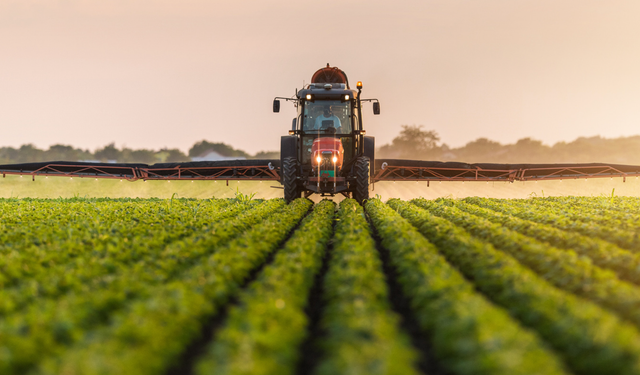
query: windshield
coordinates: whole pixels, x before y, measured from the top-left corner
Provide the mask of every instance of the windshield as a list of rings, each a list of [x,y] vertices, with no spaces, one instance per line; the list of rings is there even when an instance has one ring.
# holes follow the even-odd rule
[[[329,133],[342,134],[349,134],[352,130],[351,124],[352,122],[349,102],[343,102],[337,100],[333,101],[326,101],[306,102],[304,106],[303,121],[303,132],[316,132],[325,134]]]

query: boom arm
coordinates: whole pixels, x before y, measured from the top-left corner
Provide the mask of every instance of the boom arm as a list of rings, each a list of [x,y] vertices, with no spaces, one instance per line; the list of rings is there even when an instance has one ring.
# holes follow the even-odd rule
[[[560,164],[492,164],[488,163],[470,164],[455,162],[441,162],[391,159],[381,159],[376,161],[376,169],[371,182],[386,181],[523,181],[614,177],[621,177],[626,180],[626,176],[640,176],[640,166],[596,163]]]
[[[130,181],[143,180],[279,180],[280,161],[275,159],[261,159],[259,160],[229,160],[204,162],[162,163],[153,165],[121,163],[121,164],[69,162],[62,161],[0,165],[1,175],[29,175],[33,180],[37,176],[48,176],[121,179]],[[623,177],[640,176],[640,166],[597,163],[565,164],[470,164],[455,162],[443,162],[391,159],[378,159],[370,182],[393,181],[521,181],[614,177]]]
[[[277,171],[280,164],[279,160],[266,160],[230,160],[206,162],[165,163],[151,165],[143,164],[127,164],[67,162],[62,161],[5,165],[0,165],[0,172],[3,176],[8,175],[30,175],[34,180],[36,176],[53,176],[87,178],[96,178],[119,179],[134,181],[141,179],[146,180],[280,180]]]

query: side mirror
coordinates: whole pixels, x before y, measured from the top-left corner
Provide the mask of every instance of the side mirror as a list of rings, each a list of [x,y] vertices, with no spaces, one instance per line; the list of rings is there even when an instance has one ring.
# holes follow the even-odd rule
[[[274,99],[273,104],[273,111],[274,113],[278,113],[280,110],[280,101],[276,99]]]
[[[297,120],[296,118],[293,118],[292,125],[292,130],[296,131],[294,130],[296,130],[296,126]]]
[[[373,105],[373,111],[374,115],[379,115],[380,113],[380,103],[378,102],[374,102]]]

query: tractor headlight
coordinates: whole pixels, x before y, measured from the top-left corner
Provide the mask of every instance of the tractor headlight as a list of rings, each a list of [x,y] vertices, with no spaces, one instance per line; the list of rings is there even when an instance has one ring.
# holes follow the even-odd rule
[[[333,156],[332,160],[334,164],[337,163],[338,159],[338,158],[337,156]]]

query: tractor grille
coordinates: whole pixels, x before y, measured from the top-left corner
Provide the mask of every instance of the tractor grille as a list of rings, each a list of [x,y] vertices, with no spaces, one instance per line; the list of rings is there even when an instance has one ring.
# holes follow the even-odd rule
[[[321,154],[322,161],[320,162],[319,166],[321,170],[332,170],[334,169],[334,165],[332,161],[333,155],[333,153],[329,151],[323,151]]]

